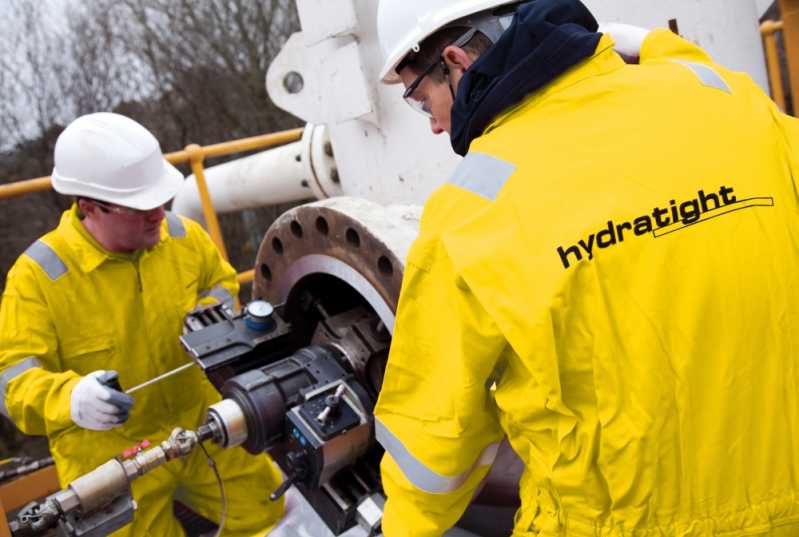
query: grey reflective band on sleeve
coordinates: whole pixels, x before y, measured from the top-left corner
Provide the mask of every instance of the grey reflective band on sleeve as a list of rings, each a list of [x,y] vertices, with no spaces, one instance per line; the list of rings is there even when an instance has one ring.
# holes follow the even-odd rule
[[[165,215],[167,222],[169,235],[174,238],[180,238],[185,237],[186,233],[185,227],[182,221],[178,215],[174,213],[167,211]]]
[[[400,468],[407,479],[416,487],[426,492],[434,494],[442,494],[454,491],[463,485],[477,468],[492,464],[497,454],[499,443],[490,444],[483,451],[471,467],[457,475],[449,477],[441,475],[430,469],[412,455],[398,438],[383,424],[375,418],[376,439],[391,456]]]
[[[674,61],[690,69],[701,81],[705,85],[712,88],[718,89],[730,94],[732,93],[731,89],[719,73],[711,67],[703,64],[676,60]]]
[[[55,280],[64,274],[68,271],[67,267],[54,250],[48,245],[40,240],[38,240],[25,251],[25,254],[37,263],[45,272],[49,276],[51,280]]]
[[[41,367],[41,363],[35,358],[29,357],[14,365],[6,369],[0,376],[0,413],[9,418],[5,402],[7,387],[8,383],[19,375],[32,368]]]
[[[515,172],[516,168],[514,164],[501,160],[483,153],[469,152],[447,182],[493,201],[509,177]]]
[[[217,285],[210,290],[200,294],[201,299],[209,296],[217,299],[220,303],[225,304],[232,307],[234,304],[234,299],[231,293],[224,287],[220,285]]]

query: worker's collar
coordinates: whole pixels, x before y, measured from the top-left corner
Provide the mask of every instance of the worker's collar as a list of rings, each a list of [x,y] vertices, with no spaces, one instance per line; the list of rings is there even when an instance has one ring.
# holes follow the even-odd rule
[[[603,34],[595,53],[590,59],[576,68],[569,71],[555,81],[539,91],[530,95],[516,106],[512,106],[501,113],[492,120],[485,130],[486,133],[499,125],[521,107],[545,102],[549,97],[586,79],[612,72],[624,66],[624,61],[614,50],[615,43],[609,35]]]
[[[464,74],[458,85],[458,91],[451,113],[451,144],[456,153],[463,155],[467,153],[472,140],[480,136],[488,125],[501,113],[552,82],[573,67],[595,54],[602,34],[596,33],[597,23],[585,6],[577,0],[540,0],[523,5],[519,8],[511,24],[494,45],[477,59]]]
[[[59,228],[68,245],[75,253],[77,262],[83,272],[88,273],[94,270],[107,260],[121,260],[134,262],[147,252],[139,251],[129,254],[112,252],[103,247],[97,240],[86,228],[80,218],[77,205],[75,202],[71,208],[63,213],[59,224]],[[165,223],[162,224],[160,244],[169,237]]]

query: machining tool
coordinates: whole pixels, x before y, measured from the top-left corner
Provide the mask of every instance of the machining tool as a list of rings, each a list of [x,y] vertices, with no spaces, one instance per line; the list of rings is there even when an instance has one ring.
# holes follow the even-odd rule
[[[399,207],[389,210],[361,200],[337,198],[295,208],[281,216],[267,231],[256,258],[253,300],[238,317],[218,305],[189,316],[185,321],[188,331],[180,338],[183,346],[225,399],[211,407],[206,425],[212,429],[214,441],[224,446],[240,445],[252,452],[268,451],[288,479],[274,494],[275,498],[293,485],[334,536],[363,530],[363,535],[375,534],[382,518],[383,493],[379,468],[383,450],[374,438],[372,411],[382,383],[402,280],[403,262],[415,233],[419,215],[413,208]],[[510,534],[518,498],[518,479],[521,463],[506,443],[499,448],[503,465],[490,472],[471,520],[491,520],[490,528],[480,528],[479,534],[494,535]]]
[[[226,448],[240,445],[253,454],[268,452],[282,469],[287,478],[270,497],[275,500],[294,484],[336,536],[358,523],[370,534],[380,526],[382,501],[378,467],[382,449],[374,442],[372,412],[382,374],[369,376],[369,365],[374,358],[382,364],[388,351],[388,333],[377,317],[361,305],[351,304],[348,309],[331,315],[322,303],[310,303],[308,311],[294,323],[286,322],[282,305],[274,309],[264,301],[257,301],[238,316],[232,316],[183,335],[181,341],[186,349],[217,385],[225,399],[209,408],[206,425],[213,441]],[[252,310],[261,314],[257,322],[252,321]],[[237,369],[252,368],[237,374]]]
[[[67,487],[37,502],[33,502],[22,508],[10,525],[12,537],[28,537],[44,535],[54,529],[59,537],[101,537],[131,522],[136,505],[131,496],[130,483],[137,478],[175,458],[186,456],[203,440],[211,437],[211,429],[205,428],[196,432],[175,428],[168,439],[157,446],[137,453],[129,459],[123,460],[113,459],[71,482]]]

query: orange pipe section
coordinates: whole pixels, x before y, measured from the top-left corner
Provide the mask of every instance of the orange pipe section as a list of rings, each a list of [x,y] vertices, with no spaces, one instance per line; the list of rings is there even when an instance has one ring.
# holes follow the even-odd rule
[[[55,466],[51,465],[40,469],[10,481],[0,486],[0,500],[5,510],[10,511],[15,510],[36,499],[50,494],[60,490],[58,475]]]
[[[768,21],[764,21],[760,28],[761,33],[764,39],[768,71],[772,97],[781,110],[785,111],[786,105],[785,94],[782,79],[782,73],[775,33],[783,29],[783,22]]]
[[[783,40],[787,57],[789,79],[791,92],[794,102],[794,115],[797,115],[797,103],[799,103],[799,0],[779,0],[779,5],[783,22]]]
[[[0,537],[11,537],[6,513],[14,511],[32,501],[61,490],[55,465],[51,465],[12,480],[0,486]]]
[[[5,507],[0,499],[0,537],[11,537],[10,529],[7,520]]]

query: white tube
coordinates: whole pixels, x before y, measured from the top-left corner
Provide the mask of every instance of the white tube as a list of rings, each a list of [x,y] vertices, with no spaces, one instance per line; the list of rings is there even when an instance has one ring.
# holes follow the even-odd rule
[[[312,198],[314,194],[309,186],[311,178],[306,177],[306,168],[302,163],[303,143],[300,141],[205,169],[205,176],[213,206],[218,214]],[[190,175],[174,199],[172,205],[172,211],[190,218],[204,225],[205,222],[194,175]]]

